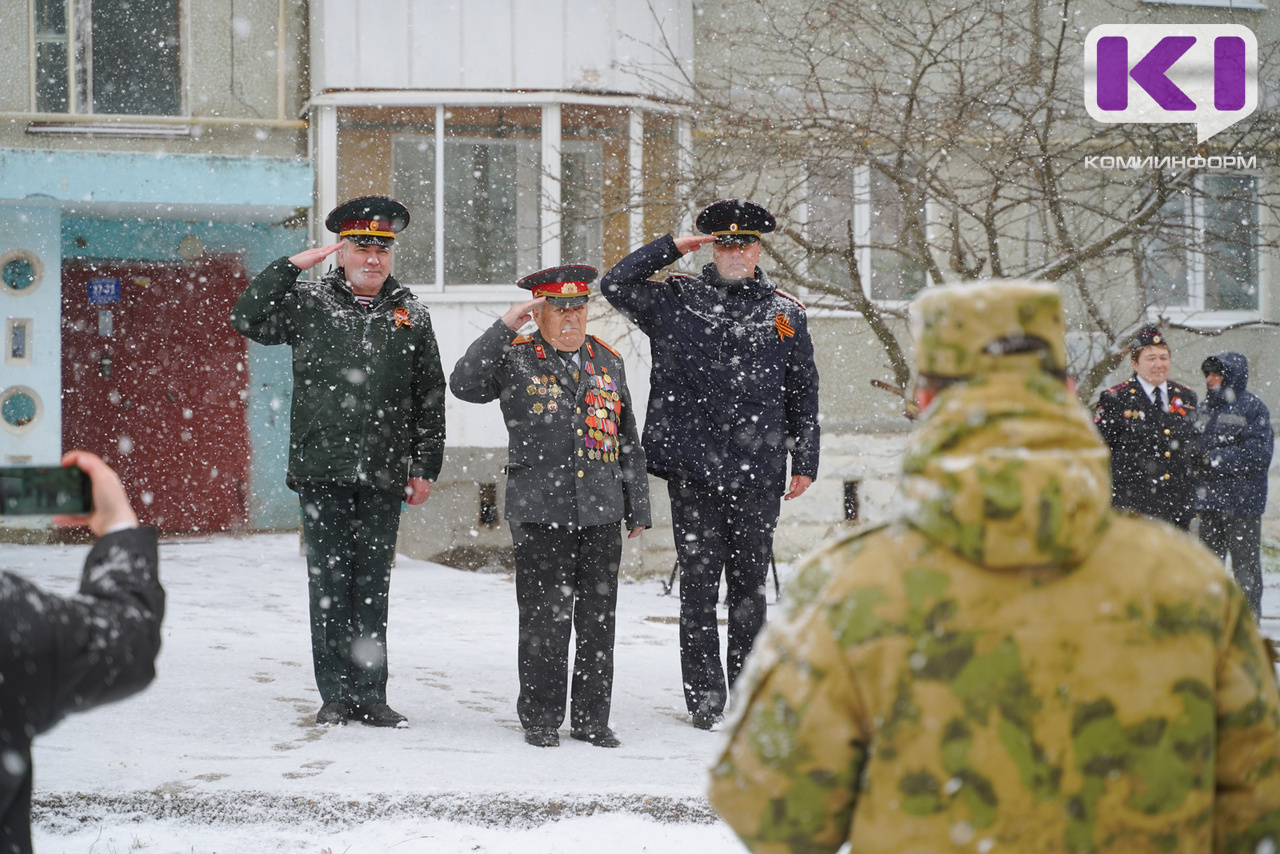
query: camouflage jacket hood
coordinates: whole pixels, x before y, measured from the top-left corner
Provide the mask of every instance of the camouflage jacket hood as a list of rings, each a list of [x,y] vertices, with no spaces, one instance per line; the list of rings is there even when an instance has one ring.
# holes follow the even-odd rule
[[[908,447],[904,464],[905,519],[927,538],[988,569],[1003,570],[1078,564],[1096,548],[1108,525],[1110,497],[1109,452],[1095,430],[1090,417],[1061,380],[1041,372],[1007,372],[975,378],[941,392]]]

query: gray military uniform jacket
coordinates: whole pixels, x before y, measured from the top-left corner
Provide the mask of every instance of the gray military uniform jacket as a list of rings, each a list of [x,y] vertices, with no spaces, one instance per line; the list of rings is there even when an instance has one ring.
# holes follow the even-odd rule
[[[646,466],[621,357],[597,338],[589,335],[579,351],[579,379],[574,382],[564,359],[537,333],[517,336],[499,319],[470,346],[450,375],[449,386],[456,397],[467,402],[483,403],[498,399],[509,431],[508,479],[504,513],[509,522],[596,526],[624,521],[627,528],[651,526]]]

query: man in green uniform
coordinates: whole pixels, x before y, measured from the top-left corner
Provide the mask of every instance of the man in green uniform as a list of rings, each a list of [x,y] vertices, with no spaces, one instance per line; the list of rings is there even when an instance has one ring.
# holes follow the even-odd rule
[[[851,533],[829,544],[803,563],[785,601],[785,616],[772,622],[749,661],[730,742],[712,771],[710,798],[720,814],[755,852],[834,852],[846,843],[856,852],[1141,852],[1274,851],[1280,838],[1280,702],[1275,675],[1242,595],[1213,556],[1188,534],[1109,508],[1108,452],[1065,378],[1064,318],[1057,290],[1044,283],[1006,282],[932,288],[912,306],[923,421],[904,455],[905,513],[885,526]]]
[[[444,440],[444,379],[428,309],[390,275],[391,250],[396,234],[408,225],[409,212],[396,201],[377,195],[350,200],[331,211],[325,225],[343,239],[334,245],[313,248],[275,262],[253,281],[232,310],[231,323],[244,335],[264,345],[287,344],[293,348],[293,392],[287,485],[299,493],[308,563],[313,659],[322,704],[316,723],[335,725],[351,720],[384,727],[406,726],[405,717],[387,706],[387,616],[390,575],[402,503],[424,503],[442,464]],[[297,281],[299,275],[336,252],[339,266],[316,281]]]

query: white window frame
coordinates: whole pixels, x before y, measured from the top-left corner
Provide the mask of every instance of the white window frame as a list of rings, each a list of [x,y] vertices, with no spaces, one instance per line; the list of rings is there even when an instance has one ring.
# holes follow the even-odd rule
[[[865,163],[855,165],[851,171],[852,185],[849,196],[852,209],[852,218],[855,242],[858,246],[857,255],[862,290],[868,299],[887,309],[903,309],[911,302],[911,298],[903,299],[878,298],[872,293],[873,251],[871,244],[871,166]],[[801,208],[807,226],[811,212],[808,200],[813,192],[811,184],[812,168],[806,172],[805,187],[805,202]],[[925,199],[925,228],[928,233],[932,220],[933,206],[930,200]],[[932,285],[931,277],[926,269],[920,291]]]
[[[93,110],[93,62],[91,12],[93,0],[63,0],[67,18],[65,35],[43,38],[37,31],[36,7],[39,0],[27,0],[29,49],[29,103],[31,112],[53,115],[93,115],[114,116],[127,114],[97,113]],[[39,73],[37,46],[40,42],[65,44],[67,49],[67,107],[65,111],[48,112],[39,110],[38,81]],[[188,49],[190,38],[187,0],[177,2],[177,23],[179,38],[177,69],[178,107],[175,116],[186,116],[188,96],[186,83],[190,73],[189,65],[191,53]]]
[[[1168,305],[1154,304],[1146,306],[1148,319],[1153,323],[1165,318],[1173,322],[1192,327],[1211,329],[1262,320],[1267,312],[1267,292],[1264,286],[1267,276],[1267,255],[1261,245],[1264,210],[1261,203],[1263,177],[1252,172],[1232,177],[1248,177],[1254,180],[1255,235],[1257,308],[1250,310],[1218,310],[1204,307],[1207,263],[1205,251],[1206,227],[1204,208],[1203,174],[1196,179],[1196,192],[1192,194],[1184,209],[1183,222],[1192,236],[1191,243],[1185,249],[1185,261],[1187,276],[1187,301],[1185,305]]]

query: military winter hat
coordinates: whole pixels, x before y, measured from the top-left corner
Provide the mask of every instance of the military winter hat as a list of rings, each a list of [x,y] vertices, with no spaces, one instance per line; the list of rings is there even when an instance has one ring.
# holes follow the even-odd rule
[[[1040,370],[1066,372],[1065,323],[1060,294],[1051,284],[1018,280],[989,280],[984,282],[933,287],[925,290],[910,306],[911,326],[919,374],[945,378],[962,378],[1000,368],[1002,359],[1021,354],[1038,354]]]
[[[326,228],[344,238],[360,245],[393,245],[396,235],[407,227],[410,217],[408,210],[403,204],[384,196],[363,196],[344,202],[332,210],[325,220]]]
[[[766,208],[752,201],[740,199],[723,199],[715,202],[703,209],[696,218],[695,225],[699,233],[714,235],[716,244],[723,245],[745,244],[759,242],[761,235],[776,230],[776,220]]]
[[[568,307],[584,304],[589,300],[591,291],[589,286],[599,273],[596,268],[585,265],[569,265],[539,271],[520,280],[516,285],[531,291],[533,297],[546,297],[547,302],[555,306]]]
[[[1157,326],[1147,326],[1138,330],[1130,345],[1130,357],[1135,359],[1142,349],[1148,346],[1162,346],[1170,350],[1168,340]]]

